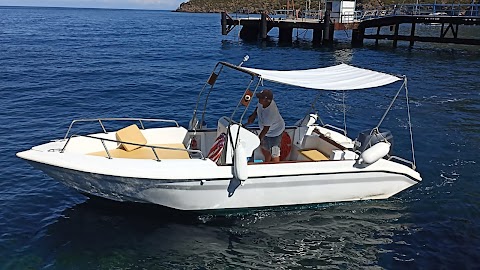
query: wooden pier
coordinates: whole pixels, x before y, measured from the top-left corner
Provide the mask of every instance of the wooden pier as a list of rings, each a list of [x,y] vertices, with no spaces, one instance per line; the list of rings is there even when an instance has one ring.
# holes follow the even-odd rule
[[[247,41],[252,41],[263,40],[267,38],[268,32],[274,28],[278,28],[279,32],[279,43],[291,43],[293,31],[295,29],[304,29],[313,30],[313,36],[312,41],[314,45],[328,45],[333,44],[334,24],[330,22],[328,11],[322,20],[314,19],[308,19],[304,18],[300,19],[274,19],[263,13],[260,18],[233,18],[223,11],[221,17],[222,35],[226,35],[233,30],[236,26],[242,27],[240,31],[240,38]]]
[[[376,45],[381,40],[393,40],[393,47],[397,47],[398,41],[408,41],[411,48],[416,41],[425,42],[446,43],[472,45],[480,45],[480,35],[476,38],[459,38],[459,25],[471,25],[480,26],[480,16],[440,16],[418,15],[394,15],[396,16],[382,17],[365,20],[359,23],[356,29],[353,29],[352,36],[352,46],[357,47],[363,46],[364,39],[375,39]],[[416,33],[416,24],[425,24],[430,25],[434,24],[439,26],[438,36],[421,36],[420,33]],[[410,35],[399,35],[399,29],[401,24],[406,24],[410,26]],[[381,34],[381,27],[389,27],[393,33],[389,34]],[[364,34],[367,28],[372,28],[376,29],[376,34]]]
[[[293,29],[313,30],[312,41],[314,45],[333,45],[334,30],[352,30],[352,47],[362,47],[365,39],[374,39],[376,44],[381,40],[392,40],[393,47],[397,47],[398,41],[407,41],[411,47],[417,42],[449,43],[471,45],[480,45],[480,37],[470,37],[458,34],[463,30],[458,26],[480,26],[480,4],[467,4],[412,4],[390,5],[378,10],[351,11],[343,13],[321,10],[317,11],[318,17],[314,19],[304,18],[273,18],[265,14],[255,18],[233,18],[224,11],[221,16],[222,34],[226,35],[236,27],[241,27],[239,35],[241,39],[248,41],[266,40],[270,30],[278,27],[279,37],[279,43],[292,43]],[[417,30],[419,24],[434,25],[438,26],[438,36],[432,36]],[[374,34],[366,33],[367,28],[373,30]],[[390,31],[381,31],[387,27]],[[410,32],[405,35],[405,29]]]

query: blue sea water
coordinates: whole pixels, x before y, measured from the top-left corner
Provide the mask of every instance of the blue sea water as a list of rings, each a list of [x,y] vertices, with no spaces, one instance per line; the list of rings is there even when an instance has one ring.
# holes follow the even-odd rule
[[[0,269],[360,269],[479,269],[480,263],[480,53],[477,47],[417,43],[412,50],[402,43],[394,50],[389,43],[355,49],[349,47],[349,33],[337,32],[334,48],[313,48],[304,34],[291,46],[279,46],[274,40],[262,43],[242,43],[235,30],[227,37],[221,37],[219,14],[190,14],[159,11],[0,7],[0,224]],[[218,215],[182,213],[157,207],[113,203],[87,198],[56,182],[16,157],[14,153],[63,136],[72,119],[104,117],[132,117],[178,119],[184,126],[188,122],[199,91],[217,61],[239,63],[245,54],[251,55],[247,66],[275,69],[305,69],[343,63],[408,76],[417,166],[424,179],[421,183],[387,200],[324,204],[298,208],[278,208]],[[381,89],[346,93],[347,125],[354,137],[366,124],[375,125],[399,85]],[[291,90],[283,86],[267,85],[274,88],[278,105],[288,124],[293,124],[306,110],[317,93],[307,90]],[[216,118],[232,111],[227,106],[236,103],[245,84],[241,77],[222,82],[207,123],[214,125]],[[410,157],[404,104],[398,103],[384,124],[395,133],[395,146],[401,156]],[[318,109],[325,121],[342,125],[342,93],[321,93]],[[479,37],[479,29],[471,27],[464,30]]]

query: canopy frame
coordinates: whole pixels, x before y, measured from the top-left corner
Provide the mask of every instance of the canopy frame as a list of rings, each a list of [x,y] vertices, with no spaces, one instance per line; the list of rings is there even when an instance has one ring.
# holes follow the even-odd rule
[[[197,129],[202,129],[209,96],[214,87],[215,82],[225,67],[245,73],[251,77],[243,95],[250,91],[250,87],[254,86],[252,97],[255,96],[259,87],[263,85],[264,80],[298,87],[318,90],[339,91],[343,91],[343,102],[344,102],[346,90],[356,90],[379,87],[403,80],[403,82],[378,124],[370,131],[374,133],[379,131],[380,126],[400,94],[401,90],[405,89],[408,118],[408,122],[413,162],[394,156],[389,157],[411,164],[414,169],[416,168],[412,128],[408,95],[407,78],[405,75],[399,76],[389,74],[365,69],[343,64],[331,67],[306,70],[288,71],[278,71],[264,70],[242,67],[244,60],[240,65],[236,65],[226,62],[218,62],[212,72],[199,94],[189,129],[192,129],[195,136]],[[358,72],[357,75],[362,73],[363,79],[359,79],[362,83],[358,84],[358,78],[347,83],[339,83],[337,78],[335,83],[331,80],[325,84],[314,84],[322,79],[311,80],[311,78],[318,75],[322,71],[326,71],[329,76],[341,75],[343,73],[351,71]],[[304,72],[309,73],[310,80],[307,79],[308,83],[297,83],[284,76],[288,79],[282,79],[283,74],[292,74],[289,72]],[[207,88],[209,88],[204,101],[201,122],[197,121],[197,111],[203,94]],[[230,124],[237,123],[233,119],[241,105],[241,98],[230,117]],[[251,102],[249,102],[242,113],[238,122],[241,124]],[[346,112],[344,103],[344,132],[346,136]],[[379,77],[380,79],[371,83],[373,77]],[[234,150],[238,144],[232,142]],[[331,126],[324,124],[320,117],[319,119],[324,126]],[[338,73],[332,72],[337,69]],[[313,104],[310,109],[314,109]],[[272,74],[278,77],[271,76]],[[318,99],[318,96],[314,102]]]

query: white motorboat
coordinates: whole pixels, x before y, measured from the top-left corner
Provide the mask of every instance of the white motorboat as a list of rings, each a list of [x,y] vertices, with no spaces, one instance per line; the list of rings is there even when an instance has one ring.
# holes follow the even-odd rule
[[[416,170],[413,140],[411,133],[407,80],[405,76],[401,77],[342,64],[336,66],[306,70],[282,71],[254,69],[219,61],[199,94],[197,104],[188,128],[180,126],[177,121],[171,120],[131,118],[84,119],[72,121],[64,138],[33,147],[16,155],[56,180],[82,193],[118,201],[149,203],[184,210],[236,209],[311,204],[388,198],[421,181],[421,177]],[[354,141],[347,136],[346,130],[326,124],[313,111],[303,118],[294,126],[288,126],[283,134],[281,163],[264,162],[259,148],[258,129],[245,127],[242,123],[248,110],[252,108],[250,100],[264,82],[287,84],[293,86],[324,91],[337,91],[374,88],[397,82],[402,84],[379,123],[361,134]],[[205,128],[203,124],[209,99],[213,98],[213,89],[218,78],[225,69],[231,69],[246,77],[249,82],[232,114],[219,119],[216,127]],[[392,151],[392,133],[379,127],[402,90],[406,92],[412,161],[395,156]],[[71,135],[72,129],[85,122],[97,122],[103,132],[81,135]],[[108,121],[136,121],[132,125],[113,131],[106,130],[104,123]],[[161,127],[145,128],[156,123]]]

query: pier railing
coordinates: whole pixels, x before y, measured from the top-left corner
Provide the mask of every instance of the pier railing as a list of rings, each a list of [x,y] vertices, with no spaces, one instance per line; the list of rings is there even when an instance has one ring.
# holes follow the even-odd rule
[[[480,4],[471,3],[473,4],[444,4],[431,3],[427,4],[394,4],[381,7],[376,9],[339,12],[334,11],[330,11],[330,16],[333,18],[339,18],[338,23],[346,23],[359,22],[368,19],[399,15],[418,15],[441,16],[471,16],[475,17],[480,16]],[[282,9],[273,11],[268,15],[274,20],[292,20],[315,19],[322,21],[325,15],[326,10],[304,10]],[[244,18],[252,18],[259,19],[260,15],[258,14],[240,13],[234,13],[235,19]]]
[[[380,40],[393,40],[393,47],[397,47],[397,41],[408,41],[412,47],[415,41],[428,42],[460,44],[471,45],[480,45],[479,38],[459,37],[459,25],[473,25],[480,26],[480,4],[435,4],[411,4],[391,5],[380,8],[382,9],[370,10],[356,11],[353,20],[358,23],[352,34],[352,46],[363,46],[363,39],[375,39],[375,45]],[[415,30],[416,24],[439,25],[438,37],[432,36],[418,35]],[[403,35],[399,33],[400,24],[410,25],[410,35]],[[365,34],[366,28],[377,28],[376,34]],[[380,32],[382,27],[389,27],[393,34]]]
[[[378,9],[355,11],[354,20],[357,21],[362,21],[367,19],[378,18],[387,16],[406,15],[417,15],[440,16],[469,16],[476,17],[480,16],[480,4],[395,4],[393,5],[389,5]]]

